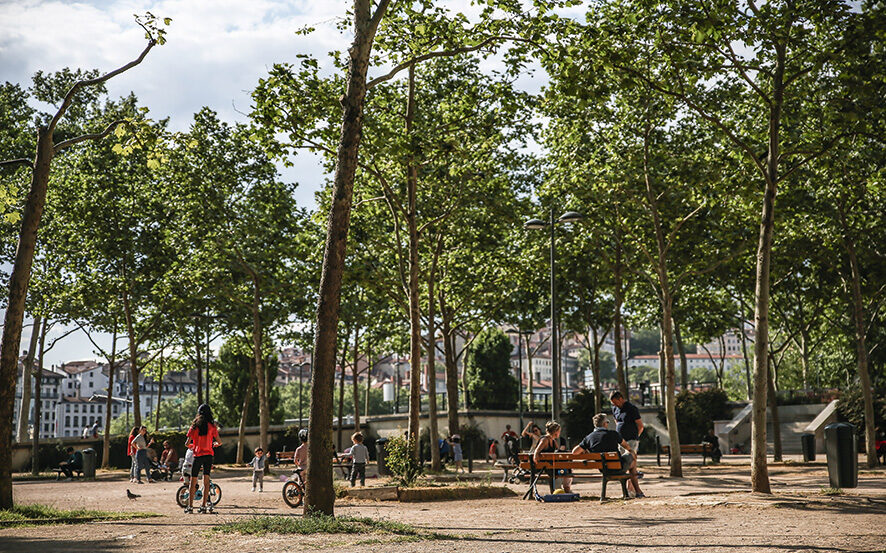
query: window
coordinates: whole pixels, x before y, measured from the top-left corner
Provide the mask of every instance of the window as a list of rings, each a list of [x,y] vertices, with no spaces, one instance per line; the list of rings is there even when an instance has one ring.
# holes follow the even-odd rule
[[[90,413],[95,413],[95,405],[93,404],[94,405],[90,405]]]
[[[76,414],[73,418],[73,426],[75,427],[79,426],[79,418]]]
[[[70,415],[66,415],[65,418],[65,426],[70,426],[71,424],[71,419]],[[67,436],[67,433],[66,434]]]

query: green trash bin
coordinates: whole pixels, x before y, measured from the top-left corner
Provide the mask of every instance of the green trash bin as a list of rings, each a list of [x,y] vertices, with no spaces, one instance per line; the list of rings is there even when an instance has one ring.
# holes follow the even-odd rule
[[[857,438],[854,425],[846,423],[836,423],[824,427],[825,444],[830,487],[835,488],[857,488],[857,480],[858,468],[857,464],[858,456]]]
[[[82,450],[83,465],[82,467],[83,471],[82,473],[84,481],[86,479],[94,480],[96,471],[96,452],[92,447]]]
[[[801,436],[801,445],[804,462],[812,462],[816,460],[815,441],[815,435],[807,433],[802,435]]]

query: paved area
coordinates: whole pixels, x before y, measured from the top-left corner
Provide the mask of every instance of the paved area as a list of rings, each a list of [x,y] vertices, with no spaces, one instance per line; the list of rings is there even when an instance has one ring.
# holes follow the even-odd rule
[[[643,486],[648,498],[598,503],[599,479],[580,480],[575,487],[586,499],[576,503],[546,504],[512,498],[418,503],[377,502],[346,500],[336,503],[336,513],[403,521],[453,537],[445,540],[406,542],[391,536],[318,535],[306,536],[242,536],[211,532],[213,524],[266,514],[302,516],[282,503],[282,472],[265,480],[265,494],[250,493],[251,482],[244,469],[219,470],[216,480],[223,488],[223,498],[216,515],[185,515],[173,502],[178,482],[130,485],[122,472],[101,474],[96,482],[18,481],[13,488],[18,503],[42,502],[65,508],[84,507],[123,511],[138,510],[160,513],[161,517],[141,520],[0,530],[0,551],[29,552],[80,551],[111,552],[136,551],[295,551],[325,549],[363,552],[398,551],[583,552],[733,551],[738,552],[846,552],[886,550],[886,470],[860,472],[859,487],[834,497],[821,493],[828,486],[826,466],[789,463],[770,466],[773,495],[749,493],[749,467],[736,458],[718,466],[701,467],[690,457],[682,479],[669,478],[667,469],[645,459]],[[498,475],[479,463],[475,478],[494,481]],[[127,487],[143,496],[133,502],[125,498]],[[525,491],[525,486],[514,485],[514,491]],[[616,484],[609,495],[619,495]]]

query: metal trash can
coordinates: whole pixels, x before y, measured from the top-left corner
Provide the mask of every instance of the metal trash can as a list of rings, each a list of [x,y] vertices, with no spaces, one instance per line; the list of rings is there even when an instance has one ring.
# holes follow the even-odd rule
[[[81,451],[83,462],[83,480],[88,479],[95,480],[96,464],[96,454],[95,450],[91,448],[88,448]]]
[[[377,467],[379,476],[390,476],[391,473],[386,464],[387,450],[386,443],[387,445],[388,439],[386,438],[378,438],[375,443],[376,447]]]
[[[815,441],[815,435],[807,433],[802,435],[801,436],[801,446],[804,462],[812,462],[816,460]]]
[[[857,463],[858,455],[857,438],[854,425],[846,423],[837,423],[828,425],[824,429],[825,444],[830,487],[835,488],[857,488],[857,480],[858,468]]]

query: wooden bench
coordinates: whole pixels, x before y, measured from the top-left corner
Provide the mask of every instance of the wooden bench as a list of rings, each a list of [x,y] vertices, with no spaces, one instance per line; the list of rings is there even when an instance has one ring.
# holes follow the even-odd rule
[[[275,457],[275,464],[288,463],[294,463],[294,456],[295,452],[294,451],[282,451],[276,452]]]
[[[80,469],[71,469],[73,474],[74,474],[78,477],[82,478],[83,471],[81,467]],[[61,468],[57,467],[53,469],[56,473],[57,474],[56,479],[56,480],[60,480],[60,477],[64,472]]]
[[[497,461],[494,463],[494,467],[499,468],[503,470],[503,475],[502,482],[507,483],[510,477],[510,471],[515,469],[519,467],[519,465],[507,462],[508,461]]]
[[[524,494],[523,499],[533,497],[540,501],[540,496],[536,490],[539,477],[543,474],[548,474],[550,487],[553,494],[557,470],[571,469],[572,471],[591,470],[598,471],[602,475],[601,502],[605,501],[608,482],[612,480],[621,482],[623,498],[628,499],[627,482],[631,475],[622,472],[621,457],[617,452],[575,454],[563,452],[564,453],[540,453],[537,463],[532,455],[525,453],[519,454],[520,462],[520,467],[530,471],[530,489]]]
[[[680,444],[680,451],[681,455],[690,454],[698,454],[702,455],[702,464],[704,467],[707,458],[712,458],[713,446],[711,443],[704,442],[699,444]],[[658,466],[661,466],[661,455],[665,453],[668,457],[668,465],[670,465],[670,445],[664,445],[660,443],[660,438],[656,437],[658,447],[657,458],[657,462]]]

